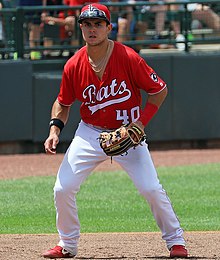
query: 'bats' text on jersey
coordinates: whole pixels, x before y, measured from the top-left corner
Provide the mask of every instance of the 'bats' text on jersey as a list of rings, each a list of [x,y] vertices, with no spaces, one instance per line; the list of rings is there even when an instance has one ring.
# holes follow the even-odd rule
[[[144,60],[134,51],[130,48],[123,45],[117,42],[114,42],[114,47],[103,75],[102,80],[99,79],[91,67],[87,54],[86,47],[81,48],[73,57],[69,59],[64,68],[60,91],[58,98],[59,103],[66,106],[70,106],[76,99],[82,102],[80,110],[81,117],[84,122],[96,126],[109,129],[117,128],[124,124],[137,120],[141,114],[141,94],[140,90],[142,89],[150,95],[156,94],[163,90],[166,86],[165,82],[159,78],[152,68],[148,66]]]

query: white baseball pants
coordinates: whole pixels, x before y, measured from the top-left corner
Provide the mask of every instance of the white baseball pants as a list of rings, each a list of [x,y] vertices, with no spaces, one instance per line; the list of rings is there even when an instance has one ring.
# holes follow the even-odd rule
[[[102,150],[97,139],[101,131],[88,125],[81,121],[79,126],[59,168],[57,178],[54,189],[54,193],[56,212],[57,228],[59,233],[60,239],[59,245],[63,247],[73,254],[77,254],[77,245],[80,234],[80,225],[78,217],[76,202],[76,193],[80,190],[80,186],[84,181],[97,166],[108,158]],[[127,156],[115,156],[113,158],[128,174],[141,195],[144,197],[149,204],[154,217],[162,233],[162,237],[166,243],[169,250],[174,244],[185,245],[183,234],[180,224],[167,195],[160,183],[146,143],[141,146],[139,146],[134,149],[129,149]]]

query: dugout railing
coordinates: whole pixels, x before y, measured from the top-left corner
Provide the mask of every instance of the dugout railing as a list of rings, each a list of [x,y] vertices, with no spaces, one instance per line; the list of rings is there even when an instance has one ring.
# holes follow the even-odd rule
[[[181,28],[181,32],[185,38],[181,43],[184,43],[184,52],[190,52],[192,45],[201,44],[220,44],[220,30],[216,30],[209,28],[204,24],[202,28],[192,29],[192,14],[188,7],[189,4],[197,3],[208,6],[214,10],[219,16],[220,12],[220,0],[198,0],[196,1],[179,1],[166,3],[159,1],[154,3],[145,1],[138,1],[133,3],[117,2],[112,2],[104,3],[109,7],[119,9],[116,11],[112,11],[112,20],[116,25],[118,16],[122,14],[127,6],[133,7],[134,21],[133,29],[128,36],[128,40],[123,41],[123,43],[135,49],[140,46],[144,49],[150,49],[152,45],[159,44],[171,45],[175,47],[177,43],[171,25],[171,21],[175,20],[179,22]],[[0,59],[29,59],[32,51],[38,52],[42,54],[46,51],[50,51],[56,57],[66,57],[84,45],[79,27],[76,22],[73,32],[69,37],[61,36],[61,32],[59,26],[54,26],[50,23],[49,33],[53,39],[53,43],[50,47],[44,45],[46,26],[41,20],[41,15],[44,11],[53,13],[58,16],[62,12],[65,17],[71,12],[78,13],[82,6],[68,7],[68,6],[25,7],[20,7],[2,8],[0,11],[1,30],[0,47]],[[155,12],[151,11],[152,6],[160,6],[165,4],[168,8],[165,23],[164,37],[161,39],[154,39],[155,32]],[[30,47],[29,36],[29,23],[37,20],[41,29],[40,37],[35,47]],[[117,35],[117,24],[110,36],[115,39]],[[170,6],[178,5],[178,11],[172,11]],[[139,30],[137,26],[139,24],[146,25],[145,29]]]

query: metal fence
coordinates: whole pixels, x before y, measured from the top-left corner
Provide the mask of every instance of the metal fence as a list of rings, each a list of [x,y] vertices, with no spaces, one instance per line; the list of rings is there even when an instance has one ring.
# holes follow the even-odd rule
[[[112,9],[111,13],[113,26],[113,30],[110,36],[113,39],[117,39],[117,23],[118,17],[122,17],[126,18],[126,14],[125,10],[129,7],[132,7],[133,16],[132,27],[122,41],[125,44],[137,50],[155,48],[159,46],[167,46],[164,48],[176,48],[178,43],[183,45],[182,51],[190,52],[192,46],[199,44],[220,44],[220,0],[212,0],[202,1],[198,0],[196,1],[179,1],[166,3],[162,1],[154,2],[140,1],[132,3],[118,2],[110,2],[104,3]],[[76,19],[81,6],[68,7],[68,6],[27,7],[5,8],[0,9],[0,58],[3,59],[33,59],[48,58],[47,53],[55,57],[66,57],[84,45],[78,24],[76,21],[72,30],[66,30],[64,25],[58,25],[54,22],[49,22],[45,23],[42,19],[42,13],[49,13],[52,17],[57,18],[71,16],[75,15]],[[159,38],[156,38],[157,34],[155,22],[156,13],[155,8],[162,6],[167,6],[166,17],[164,21],[164,28]],[[205,18],[200,20],[194,18],[194,12],[191,8],[192,4],[200,4],[203,10],[208,12],[199,13]],[[180,32],[184,37],[178,41],[175,37],[175,33],[172,27],[173,21],[178,22],[180,28]],[[219,20],[219,25],[212,26],[212,22],[208,20],[209,18]],[[215,16],[210,15],[211,11]]]

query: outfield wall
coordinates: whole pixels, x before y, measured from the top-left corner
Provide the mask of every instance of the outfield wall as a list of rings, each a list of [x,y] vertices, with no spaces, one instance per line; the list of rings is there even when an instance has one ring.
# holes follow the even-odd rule
[[[146,129],[149,141],[154,142],[169,141],[212,140],[216,140],[220,139],[220,70],[220,53],[204,54],[185,53],[177,55],[168,54],[143,56],[147,61],[168,84],[169,91],[167,99],[155,118],[154,118]],[[0,134],[0,145],[9,142],[21,142],[42,143],[47,138],[51,106],[59,90],[64,61],[59,60],[49,61],[6,60],[0,62],[0,88],[1,92],[0,99],[1,123]],[[61,142],[68,142],[72,139],[73,135],[79,121],[79,103],[75,103],[71,108],[70,119],[61,136]],[[143,103],[147,99],[145,93]]]

